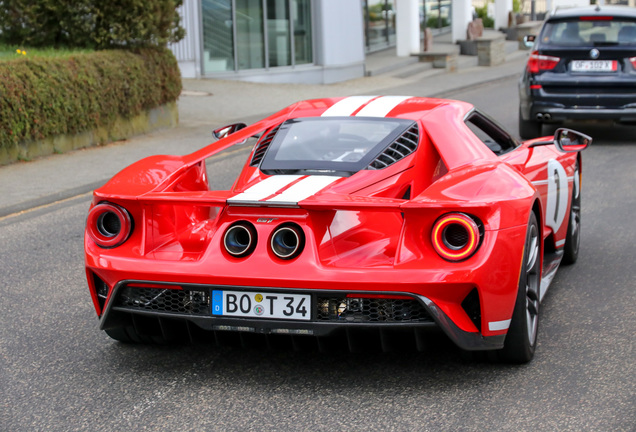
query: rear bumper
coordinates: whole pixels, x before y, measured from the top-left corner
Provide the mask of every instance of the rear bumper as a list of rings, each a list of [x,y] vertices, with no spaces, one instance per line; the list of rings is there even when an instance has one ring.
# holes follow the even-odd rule
[[[636,122],[636,107],[622,108],[588,107],[567,107],[557,103],[541,102],[537,101],[531,104],[529,117],[535,120],[540,113],[544,117],[543,122],[560,122],[568,120],[607,120],[628,123]],[[549,114],[549,120],[545,119],[545,114]]]
[[[166,283],[166,289],[156,288],[142,288],[147,292],[132,291],[126,286],[132,281],[125,281],[118,284],[110,293],[100,324],[102,330],[133,324],[138,331],[154,332],[165,337],[164,331],[170,331],[168,322],[181,322],[209,332],[225,332],[279,335],[326,337],[339,332],[351,333],[374,332],[381,335],[408,332],[418,336],[421,332],[439,328],[458,346],[465,350],[483,350],[502,349],[506,334],[484,336],[479,332],[471,332],[460,329],[447,314],[430,299],[421,295],[391,292],[385,293],[346,293],[323,290],[275,290],[281,292],[311,294],[312,304],[311,319],[307,321],[293,320],[243,318],[212,315],[210,300],[212,290],[228,287],[185,285],[176,287]],[[328,315],[318,311],[326,298],[336,305],[335,312]],[[367,313],[358,298],[364,298],[365,294],[371,295],[373,312]],[[160,297],[164,294],[172,296],[168,306]],[[383,295],[391,297],[400,296],[399,300],[377,299]],[[247,291],[259,291],[248,287],[239,289]],[[347,298],[347,294],[360,297]],[[397,308],[393,302],[401,302]],[[272,291],[272,287],[265,290]]]
[[[636,122],[636,76],[626,74],[616,79],[611,79],[603,76],[593,77],[586,77],[555,73],[545,73],[538,76],[529,75],[525,73],[519,81],[520,114],[524,120],[538,120],[544,122],[559,122],[567,120],[605,120],[628,123]],[[536,117],[544,117],[548,113],[548,119]]]

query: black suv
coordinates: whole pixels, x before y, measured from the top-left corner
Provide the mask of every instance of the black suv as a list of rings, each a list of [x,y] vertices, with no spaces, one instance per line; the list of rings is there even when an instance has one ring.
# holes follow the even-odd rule
[[[599,119],[627,123],[636,122],[636,8],[613,6],[598,6],[586,8],[557,9],[546,18],[538,37],[526,36],[526,44],[534,43],[527,65],[519,84],[520,105],[519,112],[519,134],[525,139],[541,136],[542,123],[557,123],[567,120]]]

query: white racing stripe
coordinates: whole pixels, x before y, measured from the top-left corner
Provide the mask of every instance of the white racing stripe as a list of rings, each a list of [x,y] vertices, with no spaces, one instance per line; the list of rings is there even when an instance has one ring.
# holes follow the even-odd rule
[[[352,97],[347,97],[337,102],[325,111],[323,113],[321,116],[327,117],[332,116],[349,116],[358,109],[362,106],[367,103],[378,96],[350,96]]]
[[[241,193],[232,197],[228,198],[227,202],[250,202],[259,201],[268,197],[276,193],[276,192],[302,177],[302,175],[277,175],[268,178],[260,182]]]
[[[266,201],[272,203],[295,204],[315,194],[342,177],[328,176],[309,176],[288,188],[280,194],[269,199]]]
[[[549,180],[538,180],[536,181],[532,181],[531,183],[535,186],[547,185],[549,182]],[[575,181],[575,185],[577,183],[577,179],[574,178],[576,177],[567,177],[567,180],[570,181]]]
[[[260,182],[241,193],[227,199],[227,203],[253,203],[284,204],[288,205],[297,203],[313,195],[342,177],[331,176],[313,176],[291,175],[277,175],[268,178]],[[276,193],[288,186],[290,187],[277,195]],[[289,185],[303,177],[307,177],[290,186]]]
[[[411,98],[411,96],[384,96],[386,97],[381,97],[372,101],[358,112],[356,116],[364,117],[362,116],[370,117],[384,117],[391,111],[399,104],[406,100]]]

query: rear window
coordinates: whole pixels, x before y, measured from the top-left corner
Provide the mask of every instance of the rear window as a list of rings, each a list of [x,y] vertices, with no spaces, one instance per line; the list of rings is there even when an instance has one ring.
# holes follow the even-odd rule
[[[550,45],[569,46],[619,45],[636,45],[636,22],[627,20],[610,17],[600,17],[597,19],[587,19],[585,17],[576,20],[547,22],[541,37],[542,44]]]
[[[317,117],[315,118],[300,118],[288,120],[282,124],[264,158],[260,169],[264,171],[289,172],[301,171],[326,174],[338,172],[356,172],[367,167],[376,156],[415,123],[411,120],[387,118],[345,117]]]

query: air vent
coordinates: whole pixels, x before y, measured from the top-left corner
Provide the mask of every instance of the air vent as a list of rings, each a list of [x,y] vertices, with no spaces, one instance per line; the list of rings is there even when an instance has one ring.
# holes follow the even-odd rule
[[[257,145],[250,163],[250,166],[258,166],[263,158],[268,148],[279,129],[281,125],[279,125],[272,129],[266,134],[262,138]]]
[[[373,170],[383,169],[402,159],[412,153],[417,147],[419,139],[419,131],[418,126],[414,124],[390,145],[369,165],[368,169]]]

